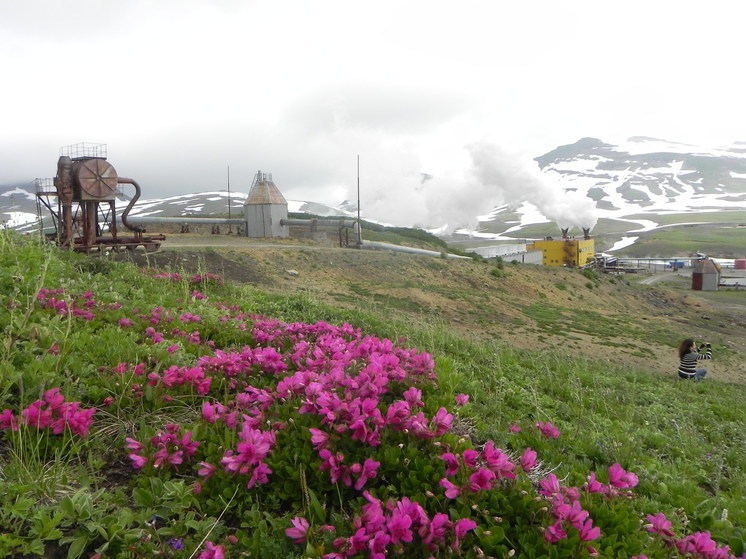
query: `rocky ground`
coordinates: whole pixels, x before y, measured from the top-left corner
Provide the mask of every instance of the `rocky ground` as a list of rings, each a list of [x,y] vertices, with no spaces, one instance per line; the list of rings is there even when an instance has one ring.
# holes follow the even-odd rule
[[[673,376],[677,363],[674,346],[687,336],[714,343],[716,359],[708,364],[711,376],[729,382],[746,382],[746,290],[712,293],[692,292],[686,276],[673,274],[652,285],[641,285],[639,276],[588,278],[577,270],[506,264],[501,272],[491,263],[447,259],[385,251],[346,249],[296,239],[266,242],[224,235],[176,235],[169,237],[159,252],[116,254],[114,258],[131,260],[140,265],[192,272],[210,272],[223,275],[227,280],[252,284],[271,293],[303,293],[341,308],[381,308],[418,321],[437,321],[475,339],[489,339],[523,349],[540,350],[547,349],[604,362],[623,364]]]

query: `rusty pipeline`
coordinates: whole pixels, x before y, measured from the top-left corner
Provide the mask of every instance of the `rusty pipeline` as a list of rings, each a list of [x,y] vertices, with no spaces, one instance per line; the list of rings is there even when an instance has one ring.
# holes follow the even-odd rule
[[[133,231],[139,233],[145,232],[145,228],[138,225],[131,224],[128,219],[128,215],[131,210],[141,195],[141,189],[137,182],[133,179],[124,177],[117,177],[117,183],[122,184],[130,184],[134,186],[135,190],[135,194],[121,215],[121,221],[124,226]]]

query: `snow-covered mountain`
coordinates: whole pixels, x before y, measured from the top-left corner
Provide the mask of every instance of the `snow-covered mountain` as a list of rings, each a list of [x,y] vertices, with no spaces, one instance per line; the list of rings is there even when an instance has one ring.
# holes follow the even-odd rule
[[[614,231],[620,238],[623,234],[650,230],[662,225],[661,220],[671,224],[673,214],[689,214],[689,221],[699,221],[707,212],[746,211],[746,143],[738,143],[728,147],[696,146],[643,137],[634,137],[614,144],[591,138],[584,138],[573,144],[561,146],[535,159],[548,183],[568,194],[580,194],[593,200],[599,231]],[[557,226],[545,217],[534,204],[525,201],[518,204],[505,204],[480,217],[481,236],[489,238],[535,236],[543,231],[558,233]],[[543,229],[537,224],[545,224]]]
[[[232,217],[241,217],[247,193],[220,191],[212,191],[179,195],[156,199],[140,198],[132,209],[130,216],[204,216],[219,215],[227,218],[229,201]],[[41,203],[41,215],[46,216],[50,213],[42,201],[46,200],[55,210],[57,201],[54,197],[43,197],[37,200],[35,183],[0,186],[0,225],[25,229],[35,226],[37,219],[37,202]],[[293,213],[304,213],[319,216],[339,216],[350,217],[354,215],[346,210],[310,201],[288,200],[288,212]],[[128,200],[122,197],[117,205],[120,211],[126,207]]]
[[[584,138],[572,144],[560,146],[534,160],[550,188],[563,190],[565,201],[592,199],[597,223],[594,234],[609,234],[619,240],[625,236],[675,222],[703,220],[708,212],[746,211],[746,142],[726,147],[689,145],[635,136],[623,142],[609,143],[593,138]],[[494,239],[527,237],[534,238],[557,233],[557,225],[543,214],[529,195],[523,199],[495,207],[484,207],[484,215],[473,217],[479,220],[479,231],[460,231],[466,234]],[[138,200],[131,214],[144,216],[227,215],[229,193],[224,190]],[[34,182],[0,186],[0,223],[9,226],[36,222],[37,202]],[[308,201],[290,201],[288,206],[291,212],[325,215],[355,216],[355,208],[344,202],[335,207]],[[234,192],[230,194],[231,211],[237,217],[241,215],[246,193]],[[367,216],[363,207],[361,217],[375,221],[376,216]],[[686,218],[673,219],[672,214],[684,214]],[[42,215],[48,213],[42,205]]]

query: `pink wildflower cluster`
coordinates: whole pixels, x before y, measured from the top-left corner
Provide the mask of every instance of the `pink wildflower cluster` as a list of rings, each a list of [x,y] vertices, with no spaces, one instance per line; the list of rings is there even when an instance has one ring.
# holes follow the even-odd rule
[[[563,487],[556,476],[552,473],[540,482],[540,493],[550,502],[552,514],[555,520],[553,524],[545,528],[544,537],[551,544],[567,538],[566,528],[571,527],[577,530],[580,540],[586,542],[600,538],[601,534],[600,528],[594,526],[588,512],[583,509],[580,504],[580,491],[573,487]],[[592,548],[588,548],[592,554],[596,551]]]
[[[550,438],[555,439],[559,437],[560,433],[559,429],[550,422],[536,422],[534,426],[536,427],[545,438]]]
[[[210,541],[205,541],[205,549],[200,552],[197,556],[197,559],[225,559],[226,555],[226,551],[224,545],[217,545]]]
[[[320,468],[323,471],[329,470],[330,478],[332,483],[342,482],[342,484],[349,487],[353,485],[353,475],[355,478],[354,487],[357,491],[361,490],[368,480],[376,477],[380,463],[369,458],[365,460],[363,464],[355,463],[348,467],[344,463],[344,455],[340,451],[334,454],[330,451],[326,449],[320,449],[319,456],[323,459]]]
[[[711,537],[710,532],[696,532],[679,539],[672,530],[672,524],[662,512],[654,515],[647,515],[648,524],[645,525],[646,530],[660,537],[665,547],[675,547],[683,556],[698,559],[737,559],[730,551],[730,546],[718,547],[717,543]],[[639,559],[647,559],[644,555]]]
[[[264,461],[276,444],[276,431],[263,431],[254,427],[251,420],[243,421],[242,427],[238,434],[239,441],[234,449],[226,450],[220,461],[223,471],[229,474],[248,476],[247,488],[251,488],[258,484],[267,484],[272,471]],[[217,466],[206,462],[201,462],[199,473],[205,483],[218,470]]]
[[[240,378],[244,379],[256,374],[266,374],[277,375],[287,371],[288,367],[280,353],[273,347],[260,347],[244,347],[240,352],[230,353],[216,350],[213,355],[207,355],[200,358],[198,364],[207,372],[221,374],[229,379]],[[247,384],[232,383],[229,388],[245,387]]]
[[[420,504],[404,498],[384,504],[371,495],[383,475],[382,464],[370,456],[352,455],[355,441],[369,448],[379,446],[393,434],[429,440],[449,432],[454,418],[445,407],[426,415],[423,391],[435,377],[434,363],[428,354],[397,346],[393,342],[366,336],[349,325],[286,323],[258,318],[250,329],[254,344],[235,351],[217,350],[198,359],[195,367],[173,367],[148,372],[145,365],[120,364],[113,370],[145,377],[143,382],[169,390],[184,386],[205,397],[218,391],[229,398],[202,402],[201,420],[210,425],[223,424],[238,440],[219,457],[203,461],[195,453],[199,444],[169,427],[144,445],[129,438],[128,447],[134,466],[175,467],[192,460],[200,480],[195,486],[197,493],[214,476],[241,476],[249,488],[268,483],[272,472],[268,464],[281,436],[294,436],[289,424],[303,425],[318,456],[317,468],[327,473],[331,482],[363,493],[367,503],[353,520],[352,533],[334,540],[334,551],[323,558],[340,559],[357,556],[381,557],[405,554],[408,545],[420,545],[434,554],[456,549],[476,523],[467,518],[453,522],[443,512],[429,516]],[[519,470],[537,475],[537,453],[529,448],[514,460],[490,441],[478,450],[445,451],[441,456],[446,472],[440,483],[448,499],[494,489],[515,478]],[[551,520],[543,530],[547,542],[561,541],[573,529],[583,543],[600,539],[601,531],[580,504],[581,489],[562,486],[552,473],[539,483],[539,493],[548,501]],[[608,484],[601,483],[592,472],[582,489],[611,498],[626,494],[637,485],[637,476],[615,464],[608,469]],[[307,520],[295,517],[285,533],[297,543],[316,538]],[[709,548],[704,536],[672,541],[690,554]],[[558,438],[559,430],[550,422],[538,422],[533,425],[546,438]],[[155,308],[149,316],[153,336],[162,320],[176,320]],[[239,312],[223,320],[235,322],[239,330],[246,330],[247,316]],[[198,322],[198,315],[183,313],[177,317],[183,325]],[[219,545],[201,552],[208,558],[220,557]],[[455,405],[466,405],[469,397],[460,394]],[[181,335],[179,328],[164,330],[174,336]],[[727,555],[700,555],[717,559]],[[598,553],[591,547],[586,548],[592,555]]]
[[[192,459],[201,443],[191,440],[192,433],[188,431],[181,435],[181,426],[174,424],[167,424],[164,431],[159,432],[151,438],[147,446],[131,438],[127,438],[127,449],[131,451],[129,455],[134,467],[139,469],[150,463],[156,468],[167,467],[176,467],[183,463],[185,459]]]
[[[171,366],[160,374],[156,372],[152,372],[147,375],[147,383],[151,386],[157,386],[161,385],[167,388],[186,386],[193,388],[196,393],[202,395],[207,395],[210,391],[210,387],[212,382],[212,378],[206,376],[202,367],[185,367]]]
[[[626,492],[620,490],[635,488],[638,483],[638,478],[634,473],[625,471],[619,464],[616,463],[608,468],[609,485],[605,485],[597,480],[594,471],[589,475],[588,480],[584,487],[589,493],[599,493],[614,497],[621,495]]]
[[[53,289],[41,288],[36,296],[37,300],[42,307],[52,309],[59,315],[70,315],[76,317],[82,318],[87,321],[92,321],[96,316],[90,309],[96,307],[96,303],[91,292],[86,292],[79,296],[75,295],[69,300],[57,297],[65,293],[64,289]]]
[[[406,556],[406,545],[423,546],[431,552],[441,549],[458,550],[469,531],[473,530],[478,524],[467,517],[451,522],[445,513],[437,513],[430,517],[420,504],[405,497],[400,500],[389,500],[385,505],[366,491],[363,494],[367,502],[361,509],[361,515],[354,518],[352,524],[354,532],[351,536],[336,538],[332,543],[337,551],[323,555],[323,559],[343,559],[366,553],[370,559],[384,559],[389,556]],[[307,520],[297,517],[291,520],[293,526],[285,531],[286,535],[296,543],[303,543],[308,540],[310,526]]]
[[[448,451],[439,457],[445,462],[446,470],[446,477],[440,480],[439,484],[445,491],[445,496],[450,499],[455,499],[464,491],[475,492],[484,491],[492,489],[503,479],[515,479],[514,466],[507,454],[500,449],[495,448],[493,442],[489,441],[484,446],[481,452],[471,449],[464,450],[460,457]],[[460,473],[465,468],[468,480],[464,485],[457,485],[447,478]]]
[[[0,429],[9,429],[17,432],[19,424],[26,425],[42,429],[49,429],[54,434],[61,434],[68,430],[75,435],[85,437],[89,432],[95,412],[95,408],[81,408],[79,402],[66,402],[58,387],[45,392],[42,399],[31,403],[26,408],[22,410],[20,420],[7,408],[0,413]]]

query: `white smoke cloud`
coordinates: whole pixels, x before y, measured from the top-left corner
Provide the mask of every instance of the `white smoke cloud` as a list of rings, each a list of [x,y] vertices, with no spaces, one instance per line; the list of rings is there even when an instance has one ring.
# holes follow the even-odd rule
[[[560,228],[574,227],[591,229],[596,225],[598,218],[594,201],[578,191],[565,191],[561,185],[552,182],[535,166],[530,165],[519,157],[508,153],[498,145],[487,142],[476,142],[467,146],[473,165],[471,172],[474,180],[479,186],[476,191],[493,191],[500,203],[514,206],[526,201],[536,206],[546,218],[557,223]]]
[[[366,217],[394,224],[427,228],[476,228],[477,216],[501,205],[517,207],[526,202],[533,204],[547,219],[556,223],[559,228],[593,228],[597,221],[595,202],[580,192],[566,191],[543,175],[534,161],[509,153],[494,142],[480,141],[467,144],[458,158],[447,166],[442,166],[437,176],[422,175],[410,157],[398,157],[391,153],[375,162],[376,175],[367,180],[376,185],[371,191],[367,186],[363,202]]]

